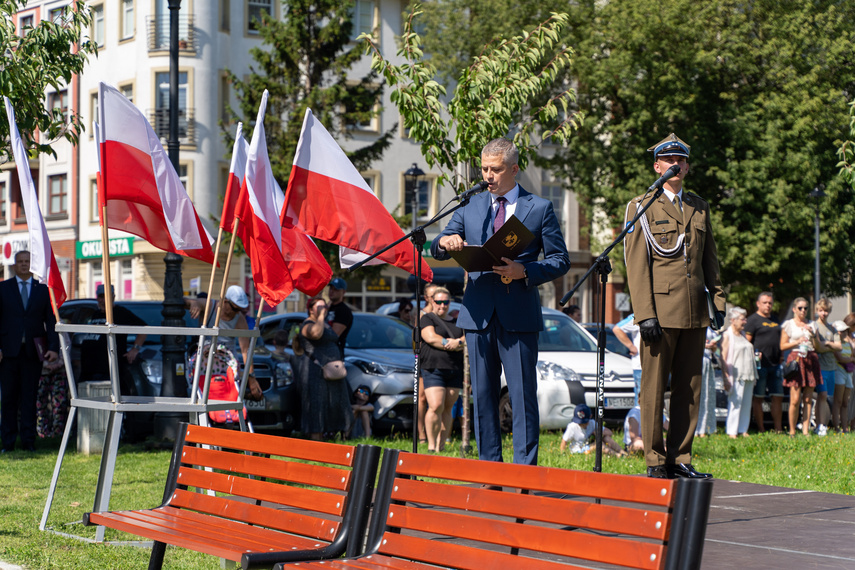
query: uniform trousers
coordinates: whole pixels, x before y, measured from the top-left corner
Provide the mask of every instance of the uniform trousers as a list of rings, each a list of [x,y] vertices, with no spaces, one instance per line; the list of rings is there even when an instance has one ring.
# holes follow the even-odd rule
[[[703,358],[706,327],[692,329],[663,328],[662,338],[653,344],[642,340],[641,347],[642,378],[640,400],[642,429],[645,451],[646,465],[653,466],[681,463],[690,463],[692,443],[698,419]],[[670,374],[670,424],[666,443],[663,433],[663,419],[664,397]]]

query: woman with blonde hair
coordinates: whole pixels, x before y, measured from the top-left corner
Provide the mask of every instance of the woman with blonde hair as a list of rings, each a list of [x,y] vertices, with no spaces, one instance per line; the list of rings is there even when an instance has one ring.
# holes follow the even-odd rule
[[[755,361],[753,345],[748,341],[743,332],[746,321],[747,310],[739,307],[735,307],[730,310],[730,325],[722,336],[723,381],[725,389],[728,393],[728,412],[726,422],[726,433],[732,438],[736,438],[738,434],[746,437],[752,409],[753,390],[757,377],[757,369]]]
[[[788,414],[790,435],[795,436],[800,403],[804,406],[802,414],[802,434],[809,435],[812,405],[813,388],[822,382],[818,359],[815,350],[816,338],[808,317],[808,301],[802,297],[797,297],[792,304],[793,318],[785,321],[782,325],[780,347],[782,351],[791,351],[785,363],[797,361],[797,374],[784,378],[783,385],[790,388],[790,398]]]

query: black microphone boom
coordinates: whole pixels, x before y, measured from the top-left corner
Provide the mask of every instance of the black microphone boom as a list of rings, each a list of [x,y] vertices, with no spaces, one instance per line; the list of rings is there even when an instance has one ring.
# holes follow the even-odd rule
[[[662,187],[665,182],[680,172],[681,168],[680,164],[675,164],[668,169],[654,184],[649,187],[648,192]]]
[[[474,185],[473,187],[457,196],[456,200],[460,203],[486,190],[489,186],[488,182],[482,180]]]

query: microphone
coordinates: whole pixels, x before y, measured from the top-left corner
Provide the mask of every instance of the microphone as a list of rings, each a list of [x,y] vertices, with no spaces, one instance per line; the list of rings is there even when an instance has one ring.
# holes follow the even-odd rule
[[[489,186],[488,182],[482,180],[474,185],[473,187],[457,196],[456,200],[460,203],[486,190]]]
[[[680,172],[681,168],[680,164],[675,164],[668,169],[654,184],[649,187],[648,191],[649,191],[661,188],[665,182]]]

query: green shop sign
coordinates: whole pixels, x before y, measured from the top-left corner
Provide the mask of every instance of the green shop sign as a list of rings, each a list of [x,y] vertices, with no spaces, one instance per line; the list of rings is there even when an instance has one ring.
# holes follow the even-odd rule
[[[76,259],[93,259],[102,257],[102,244],[100,240],[76,242]],[[108,240],[109,255],[112,257],[133,255],[133,238],[115,238]]]

